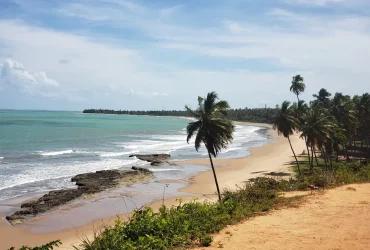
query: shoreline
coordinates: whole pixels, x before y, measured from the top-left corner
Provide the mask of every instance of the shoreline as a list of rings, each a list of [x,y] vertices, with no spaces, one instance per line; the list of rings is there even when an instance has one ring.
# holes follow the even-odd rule
[[[291,164],[283,165],[292,161],[292,154],[290,148],[286,139],[278,136],[276,132],[271,129],[271,125],[258,123],[236,122],[234,124],[240,124],[267,128],[269,134],[274,140],[268,142],[261,146],[253,147],[249,148],[250,153],[247,157],[237,158],[214,159],[218,179],[222,190],[225,188],[232,189],[241,184],[250,178],[254,178],[270,172],[278,172],[288,174],[287,168]],[[79,226],[52,232],[47,232],[38,233],[32,231],[32,225],[14,226],[9,226],[3,217],[0,223],[0,229],[3,233],[0,236],[0,247],[7,248],[13,246],[18,247],[25,244],[33,246],[43,244],[52,240],[61,239],[63,243],[62,247],[65,249],[72,249],[70,245],[80,243],[81,236],[85,235],[90,238],[93,234],[93,230],[103,224],[108,225],[115,221],[116,216],[100,219],[94,219],[90,218],[90,223]],[[211,169],[209,169],[184,180],[186,186],[179,189],[178,193],[189,194],[189,196],[179,196],[186,202],[195,198],[212,200],[215,193],[215,187]],[[196,159],[186,160],[179,162],[183,165],[196,165],[209,166],[209,160],[208,159]],[[291,138],[293,146],[296,146],[298,154],[305,149],[303,141],[295,135]],[[147,203],[155,209],[162,205],[162,199]],[[164,204],[168,206],[178,203],[175,198],[165,199]],[[46,213],[35,220],[42,223],[42,220],[49,217]],[[122,219],[127,218],[127,214],[121,214]],[[17,236],[15,241],[14,235]]]

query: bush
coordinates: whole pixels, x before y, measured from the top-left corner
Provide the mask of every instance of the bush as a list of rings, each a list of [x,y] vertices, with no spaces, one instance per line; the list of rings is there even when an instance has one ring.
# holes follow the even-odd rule
[[[57,241],[52,241],[44,245],[36,247],[32,247],[24,246],[19,249],[20,250],[51,250],[55,248],[53,247],[59,247],[62,243],[61,244],[60,240],[55,240]],[[16,250],[14,249],[16,248],[12,247],[7,250]]]
[[[129,221],[125,222],[118,220],[113,228],[107,228],[92,242],[84,241],[80,248],[85,249],[138,249],[142,250],[147,249],[165,249],[177,247],[189,247],[194,245],[205,246],[209,246],[212,241],[211,233],[215,233],[230,224],[233,224],[250,217],[259,212],[264,212],[269,210],[273,207],[277,200],[278,182],[273,179],[261,179],[255,180],[254,184],[248,183],[236,192],[225,191],[222,202],[212,203],[195,201],[183,204],[180,199],[178,206],[173,206],[169,208],[162,206],[158,212],[154,212],[150,207],[135,211]]]
[[[313,171],[302,171],[305,173],[297,177],[294,185],[297,190],[307,189],[309,185],[313,185],[317,187],[324,188],[328,188],[346,184],[370,182],[370,164],[365,165],[358,162],[352,162],[348,163],[333,163],[333,168],[329,170],[318,168]],[[304,169],[308,170],[308,166]]]

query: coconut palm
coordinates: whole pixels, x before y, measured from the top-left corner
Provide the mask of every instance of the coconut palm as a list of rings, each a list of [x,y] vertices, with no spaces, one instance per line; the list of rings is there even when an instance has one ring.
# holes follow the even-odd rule
[[[321,88],[317,95],[316,93],[312,96],[316,98],[316,100],[312,101],[312,106],[314,107],[318,107],[329,108],[330,104],[330,99],[331,93],[326,90],[325,88]]]
[[[369,146],[368,144],[370,136],[370,93],[366,93],[361,96],[355,96],[353,97],[353,101],[355,104],[356,110],[358,111],[357,115],[358,115],[357,121],[358,119],[358,128],[359,134],[361,141],[361,147],[364,140],[365,142],[366,140],[366,145],[368,149],[367,153],[369,158]]]
[[[195,111],[186,106],[185,108],[197,121],[189,123],[187,127],[187,143],[195,134],[195,149],[198,151],[203,142],[207,150],[213,173],[219,199],[221,202],[221,195],[213,162],[212,157],[216,157],[221,150],[226,148],[228,143],[231,143],[233,138],[234,126],[231,121],[225,118],[225,117],[229,108],[228,102],[222,100],[218,102],[218,95],[214,92],[210,92],[205,99],[201,97],[198,97],[198,107]]]
[[[294,116],[291,111],[290,106],[290,102],[286,101],[285,100],[282,104],[280,109],[278,110],[273,122],[273,129],[277,130],[277,131],[279,135],[281,134],[288,139],[291,149],[295,158],[299,174],[301,173],[299,163],[298,161],[290,140],[290,137],[299,126],[299,121]]]
[[[317,145],[320,149],[327,140],[328,140],[333,132],[334,127],[334,123],[332,117],[322,109],[318,108],[311,108],[306,112],[302,118],[304,120],[304,124],[300,128],[302,132],[300,136],[306,138],[306,144],[311,147],[311,159],[310,161],[311,165],[311,169],[313,166],[314,150]],[[317,157],[316,162],[317,164]]]
[[[299,103],[299,94],[303,92],[304,92],[305,88],[304,80],[302,76],[298,75],[294,76],[293,75],[292,84],[290,88],[290,91],[294,93],[297,97]]]
[[[345,134],[348,142],[345,148],[346,158],[349,159],[348,152],[348,146],[350,146],[354,137],[356,127],[357,117],[355,106],[350,96],[347,96],[340,93],[335,93],[334,97],[331,102],[331,112],[332,116],[336,119],[339,125],[345,130]]]
[[[306,104],[304,100],[299,100],[298,103],[294,103],[291,107],[291,108],[294,113],[296,119],[298,119],[299,123],[299,127],[302,127],[304,124],[303,115],[307,112],[309,108],[307,104]],[[306,143],[307,154],[309,157],[310,152],[307,143],[307,138],[304,137],[304,139]],[[310,158],[308,158],[309,160],[309,164],[311,164],[310,162]]]
[[[338,157],[340,150],[340,146],[338,145],[342,145],[346,142],[346,138],[344,134],[344,130],[338,126],[338,124],[333,123],[333,129],[329,132],[330,134],[329,138],[323,143],[324,149],[324,157],[329,161],[331,169],[333,168],[332,161],[333,154],[335,151],[337,160],[338,162]]]

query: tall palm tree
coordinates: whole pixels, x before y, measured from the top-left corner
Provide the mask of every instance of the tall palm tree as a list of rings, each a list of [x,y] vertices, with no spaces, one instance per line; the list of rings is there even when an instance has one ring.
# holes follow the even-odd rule
[[[359,135],[361,142],[361,147],[363,143],[363,141],[365,141],[367,149],[367,158],[369,158],[370,154],[369,149],[370,127],[370,95],[369,93],[365,93],[361,96],[354,96],[353,99],[353,103],[354,101],[356,107],[358,118],[357,117],[358,123],[358,127]]]
[[[186,106],[185,108],[197,121],[189,123],[187,127],[187,143],[196,133],[195,140],[195,149],[198,151],[203,142],[207,150],[213,173],[219,199],[221,202],[221,195],[213,162],[212,157],[217,157],[217,154],[227,147],[227,144],[232,142],[233,136],[232,137],[235,128],[231,121],[225,118],[229,109],[229,104],[225,101],[222,100],[218,101],[218,96],[216,92],[210,92],[205,99],[201,97],[198,97],[198,107],[195,111]]]
[[[299,103],[299,94],[305,91],[305,85],[303,77],[299,75],[295,75],[297,76],[293,76],[292,83],[291,88],[290,86],[290,91],[294,93],[297,97]]]
[[[279,135],[281,134],[288,139],[291,149],[295,158],[298,170],[298,173],[301,174],[299,163],[298,161],[290,140],[290,137],[299,126],[299,121],[294,116],[291,112],[290,106],[290,102],[286,101],[285,100],[282,104],[280,109],[278,110],[273,122],[273,129],[277,130],[277,131]]]
[[[313,167],[313,162],[314,152],[315,146],[321,147],[330,137],[331,133],[333,132],[334,126],[334,122],[332,118],[324,109],[318,108],[311,108],[305,113],[303,117],[304,123],[301,127],[301,132],[302,130],[301,137],[306,137],[306,144],[311,147],[311,170]]]
[[[303,126],[305,121],[303,120],[304,114],[308,111],[309,107],[308,106],[305,102],[304,100],[299,100],[298,103],[294,103],[291,107],[296,107],[293,109],[295,116],[295,118],[298,119],[299,123],[299,128]],[[306,143],[307,155],[309,156],[310,153],[309,148],[307,144],[307,139],[305,136],[304,139]],[[310,166],[311,165],[310,158],[311,157],[308,157],[309,161]]]
[[[357,116],[355,106],[350,96],[346,96],[340,93],[335,93],[334,97],[331,102],[331,114],[337,121],[340,126],[345,129],[345,134],[347,138],[347,145],[345,148],[345,152],[347,160],[349,159],[348,150],[348,146],[350,146],[354,138],[355,131],[357,119],[356,118]]]

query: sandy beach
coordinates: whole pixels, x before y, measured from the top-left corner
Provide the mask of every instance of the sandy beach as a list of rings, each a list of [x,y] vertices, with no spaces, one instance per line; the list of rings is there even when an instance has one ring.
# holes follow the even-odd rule
[[[268,174],[272,172],[285,175],[289,172],[289,168],[294,160],[292,153],[287,140],[272,130],[270,125],[251,123],[243,123],[249,125],[267,127],[274,140],[260,147],[250,148],[251,156],[235,159],[215,159],[216,170],[221,189],[235,189],[237,185],[241,185],[249,179]],[[0,222],[0,249],[6,249],[12,246],[19,247],[23,245],[38,245],[53,240],[59,239],[64,243],[60,249],[72,249],[72,245],[80,243],[80,238],[86,236],[90,237],[99,225],[113,223],[115,217],[111,217],[104,219],[100,219],[93,221],[93,216],[88,224],[80,226],[75,226],[62,230],[50,232],[37,232],[34,227],[42,225],[43,220],[48,219],[51,215],[45,214],[31,221],[36,223],[28,223],[18,226],[10,226],[4,218]],[[190,178],[188,185],[180,189],[181,192],[190,193],[184,200],[190,200],[196,197],[203,199],[215,199],[215,187],[212,172],[209,170]],[[305,148],[304,142],[296,134],[290,138],[297,154],[301,154]],[[209,159],[204,159],[181,161],[181,164],[191,164],[209,166]],[[165,204],[169,205],[177,203],[176,198],[165,199]],[[163,201],[157,201],[151,204],[155,208],[161,205]]]
[[[321,192],[304,192],[306,196],[302,204],[297,207],[291,207],[284,209],[274,211],[264,216],[258,216],[237,225],[230,226],[222,230],[219,234],[215,235],[214,240],[211,247],[205,248],[197,248],[197,250],[205,250],[220,249],[220,245],[224,249],[232,250],[247,249],[255,250],[272,249],[320,249],[324,250],[329,249],[349,249],[364,250],[369,249],[370,243],[370,212],[370,184],[352,184]]]

